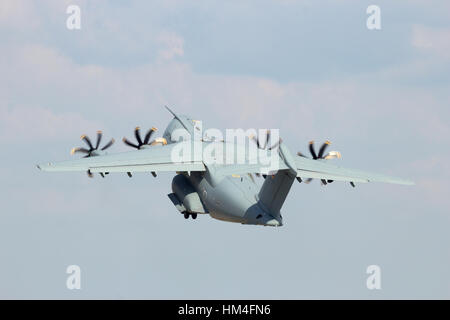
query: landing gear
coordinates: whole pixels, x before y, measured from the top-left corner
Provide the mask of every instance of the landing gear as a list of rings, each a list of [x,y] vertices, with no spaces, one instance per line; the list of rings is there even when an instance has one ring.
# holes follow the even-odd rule
[[[183,214],[185,219],[188,219],[191,215],[192,219],[196,219],[197,217],[197,213],[192,213],[184,212]]]

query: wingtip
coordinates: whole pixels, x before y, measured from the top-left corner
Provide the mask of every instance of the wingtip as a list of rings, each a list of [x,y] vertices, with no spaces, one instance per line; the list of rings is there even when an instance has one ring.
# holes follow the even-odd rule
[[[51,165],[51,163],[39,163],[41,164],[36,164],[36,168],[40,170],[41,171],[48,171],[48,167],[52,166]]]
[[[403,185],[406,185],[411,186],[415,185],[415,182],[411,180],[401,179],[396,179],[395,183]]]
[[[50,162],[46,163],[44,163],[36,164],[36,168],[42,171],[46,171],[44,172],[50,171],[54,171],[54,163]]]

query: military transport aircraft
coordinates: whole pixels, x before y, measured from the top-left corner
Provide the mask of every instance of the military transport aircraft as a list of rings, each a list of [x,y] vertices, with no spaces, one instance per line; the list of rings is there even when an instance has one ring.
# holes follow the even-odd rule
[[[114,142],[113,138],[101,148],[102,133],[98,131],[95,145],[85,134],[81,138],[89,148],[73,148],[72,153],[86,154],[82,159],[40,164],[36,167],[44,171],[85,171],[91,178],[95,172],[104,177],[109,173],[120,172],[126,173],[131,177],[134,172],[148,172],[155,176],[157,172],[172,171],[177,173],[172,182],[172,193],[167,195],[178,211],[186,218],[196,219],[198,214],[208,214],[215,219],[246,224],[270,226],[283,226],[283,220],[280,211],[294,181],[309,183],[312,179],[318,179],[324,185],[337,181],[347,181],[354,187],[356,183],[381,182],[410,185],[415,184],[407,180],[345,168],[331,164],[327,160],[340,158],[341,154],[336,151],[325,152],[330,142],[325,142],[316,153],[313,141],[308,144],[312,159],[300,153],[292,154],[281,139],[272,144],[269,130],[264,138],[253,136],[248,137],[248,144],[235,146],[238,151],[251,144],[260,151],[268,153],[276,160],[276,166],[270,168],[257,161],[253,161],[250,153],[245,151],[245,160],[237,163],[205,162],[202,157],[202,152],[209,148],[221,148],[235,142],[205,139],[204,135],[196,138],[197,121],[187,116],[176,114],[166,107],[173,116],[162,137],[150,140],[157,128],[150,128],[142,140],[139,126],[135,130],[136,143],[124,138],[123,143],[138,150],[111,154],[105,152]],[[173,154],[184,147],[188,156],[175,159]],[[173,134],[178,130],[182,130],[188,133],[182,140]],[[261,186],[256,181],[255,176],[265,178]]]

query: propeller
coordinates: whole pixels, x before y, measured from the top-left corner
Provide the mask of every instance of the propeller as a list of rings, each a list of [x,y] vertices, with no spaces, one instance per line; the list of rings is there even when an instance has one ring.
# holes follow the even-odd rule
[[[250,135],[250,139],[252,139],[256,144],[259,149],[263,149],[272,150],[276,149],[282,142],[282,141],[281,137],[277,142],[276,141],[273,145],[269,146],[268,145],[271,138],[271,131],[267,129],[264,144],[262,144],[259,138],[254,135]]]
[[[282,142],[281,138],[272,145],[268,147],[269,142],[271,139],[271,131],[267,129],[266,134],[264,141],[264,144],[262,144],[259,138],[254,135],[250,135],[249,138],[255,142],[258,149],[262,149],[273,150],[279,147],[279,146]],[[266,179],[267,175],[262,173],[262,178]],[[256,177],[261,177],[261,173],[256,173]]]
[[[144,139],[141,138],[140,129],[140,127],[136,127],[134,131],[135,136],[136,140],[137,143],[130,142],[127,138],[124,137],[123,140],[124,143],[129,146],[138,149],[142,149],[151,144],[150,139],[154,132],[157,131],[157,128],[153,127],[147,131],[146,135],[145,135]]]
[[[332,151],[325,155],[326,148],[332,143],[328,140],[327,139],[321,146],[318,153],[316,153],[316,150],[314,146],[314,141],[310,141],[309,144],[309,150],[313,160],[331,159],[334,158],[341,158],[341,154],[340,153],[336,151]],[[321,179],[322,186],[323,185],[328,185],[326,184],[331,183],[335,180],[331,180]],[[304,182],[308,184],[309,183],[314,179],[312,178],[307,178]],[[297,152],[297,155],[303,157],[308,158],[308,157],[301,153],[302,152]],[[303,180],[296,179],[300,182],[304,181]]]
[[[114,144],[115,140],[113,139],[112,139],[106,144],[101,148],[99,149],[103,134],[102,131],[97,131],[97,137],[96,142],[94,147],[94,145],[88,136],[84,135],[81,136],[81,140],[85,142],[86,143],[88,148],[78,147],[72,149],[71,152],[72,155],[76,153],[81,153],[86,155],[82,158],[86,158],[100,155],[99,150],[103,151],[109,148]],[[87,174],[91,179],[94,175],[88,169]],[[104,177],[104,173],[100,173],[102,177]]]

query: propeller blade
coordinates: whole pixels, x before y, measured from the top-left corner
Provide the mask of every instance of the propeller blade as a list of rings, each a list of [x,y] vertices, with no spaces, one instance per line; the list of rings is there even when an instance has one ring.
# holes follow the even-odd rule
[[[131,172],[127,172],[127,174],[131,179],[132,175]]]
[[[97,131],[97,138],[95,150],[97,150],[99,147],[102,137],[102,131]]]
[[[88,146],[89,146],[90,150],[90,151],[95,149],[93,147],[93,146],[90,140],[86,135],[82,135],[81,138],[81,140],[85,141]]]
[[[135,136],[137,141],[139,145],[139,146],[143,145],[143,144],[140,133],[140,127],[136,127],[135,130]]]
[[[325,179],[321,179],[322,186],[323,185],[327,185],[327,181]]]
[[[157,177],[157,176],[156,172],[152,171],[151,174],[154,176],[152,177]]]
[[[93,178],[93,175],[90,170],[87,170],[87,174],[89,178]]]
[[[152,127],[147,133],[145,136],[144,140],[144,144],[149,144],[150,139],[152,135],[157,129],[158,128]]]
[[[271,132],[272,131],[268,130],[266,132],[266,138],[265,143],[263,148],[264,150],[267,146],[269,142],[271,136]]]
[[[82,153],[89,154],[90,151],[87,149],[79,147],[75,148],[74,147],[71,151],[71,153],[72,155],[79,152]]]
[[[296,177],[297,181],[300,183],[303,181],[301,177]]]
[[[314,160],[318,159],[317,158],[317,155],[314,148],[314,141],[310,141],[309,144],[309,150]]]
[[[260,145],[259,140],[256,136],[252,135],[251,136],[250,138],[256,143],[258,149],[260,149]]]
[[[105,178],[105,177],[104,173],[99,172],[101,173],[99,174],[103,177],[101,178]]]
[[[115,141],[116,140],[112,139],[102,148],[101,149],[102,151],[107,149],[113,145]]]
[[[297,152],[297,155],[301,157],[308,158],[300,152]]]
[[[124,137],[122,141],[127,145],[137,149],[139,149],[139,145],[137,145],[129,141]]]
[[[280,138],[276,143],[269,148],[269,150],[271,150],[275,149],[282,143],[282,139]]]
[[[350,182],[350,184],[354,189],[355,187],[355,186],[354,182]]]
[[[309,178],[305,181],[304,182],[304,183],[309,184],[313,179],[314,178]]]
[[[327,140],[321,147],[319,151],[318,158],[321,159],[323,158],[324,153],[326,149],[331,143],[331,142]]]

